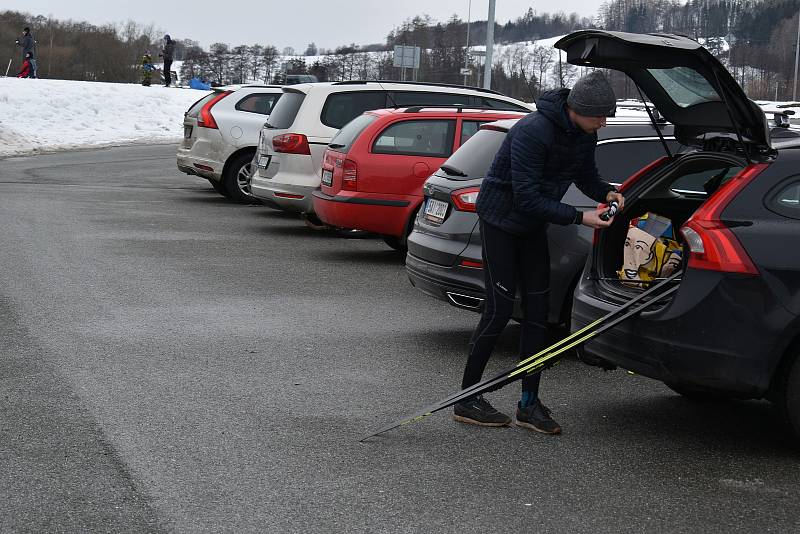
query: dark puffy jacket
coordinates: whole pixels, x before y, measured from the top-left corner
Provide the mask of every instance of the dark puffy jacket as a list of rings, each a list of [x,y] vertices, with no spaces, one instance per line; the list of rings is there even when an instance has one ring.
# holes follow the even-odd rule
[[[174,40],[170,40],[165,43],[162,53],[163,59],[166,61],[172,61],[174,52],[175,44]]]
[[[24,58],[28,52],[30,53],[32,59],[34,56],[34,47],[35,41],[33,36],[30,33],[23,35],[18,44],[22,47],[22,54]]]
[[[607,194],[614,187],[600,179],[595,163],[596,134],[588,134],[572,123],[566,109],[567,89],[545,92],[537,102],[537,110],[518,121],[509,131],[481,187],[477,202],[477,213],[482,220],[513,234],[524,235],[545,229],[549,222],[565,225],[575,222],[577,214],[575,207],[560,202],[572,182],[587,196],[599,202],[604,202]]]

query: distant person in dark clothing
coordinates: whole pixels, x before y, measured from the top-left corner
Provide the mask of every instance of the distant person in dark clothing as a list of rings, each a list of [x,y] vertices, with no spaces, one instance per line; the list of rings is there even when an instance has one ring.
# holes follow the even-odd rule
[[[30,57],[30,53],[27,53],[23,61],[21,68],[17,75],[18,78],[27,78],[32,77],[33,70],[32,69]]]
[[[16,45],[22,47],[23,62],[28,61],[30,65],[30,76],[25,76],[35,78],[37,69],[35,57],[35,46],[36,42],[31,32],[29,27],[24,27],[21,39],[16,40]]]
[[[164,74],[165,86],[169,86],[171,83],[171,73],[170,71],[174,53],[175,43],[168,33],[164,38],[165,43],[161,53],[158,55],[164,59],[164,68],[163,72]]]

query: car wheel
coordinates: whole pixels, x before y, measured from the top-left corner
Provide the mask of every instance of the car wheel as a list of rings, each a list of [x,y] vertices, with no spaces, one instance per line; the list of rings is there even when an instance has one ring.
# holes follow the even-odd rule
[[[407,252],[407,241],[409,236],[413,230],[415,221],[421,208],[421,206],[415,210],[407,222],[405,232],[402,237],[392,236],[387,236],[389,235],[382,236],[385,243],[395,250],[402,252]]]
[[[382,236],[384,242],[390,247],[395,250],[400,251],[406,251],[406,240],[395,236],[388,236],[384,235],[386,236]]]
[[[234,157],[226,166],[222,179],[222,184],[227,192],[227,196],[234,201],[247,204],[257,202],[250,192],[250,180],[252,173],[252,162],[253,154],[250,152],[244,152]]]
[[[709,402],[729,400],[732,396],[723,392],[721,392],[710,390],[705,390],[701,388],[695,388],[683,385],[668,383],[664,383],[668,388],[682,396],[690,400],[698,402]]]
[[[227,198],[229,196],[227,190],[221,182],[209,179],[208,180],[209,182],[215,191]]]
[[[795,438],[800,440],[800,355],[796,355],[789,365],[785,366],[778,378],[779,382],[777,385],[777,394],[772,400],[785,424]]]

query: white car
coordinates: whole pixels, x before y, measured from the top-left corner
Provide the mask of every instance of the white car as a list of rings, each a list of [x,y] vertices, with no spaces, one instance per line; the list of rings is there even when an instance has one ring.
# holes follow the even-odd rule
[[[312,192],[319,187],[322,158],[328,144],[341,127],[367,110],[415,106],[458,106],[531,112],[534,106],[490,90],[465,86],[419,83],[364,81],[300,84],[283,88],[283,94],[261,132],[256,156],[257,170],[251,177],[251,194],[269,205],[300,213],[314,222],[319,222],[313,212]]]
[[[235,201],[246,203],[254,201],[249,189],[250,165],[256,151],[260,131],[274,106],[282,95],[281,86],[247,85],[216,88],[191,106],[184,116],[184,139],[177,153],[177,167],[184,173],[205,177],[218,192]]]

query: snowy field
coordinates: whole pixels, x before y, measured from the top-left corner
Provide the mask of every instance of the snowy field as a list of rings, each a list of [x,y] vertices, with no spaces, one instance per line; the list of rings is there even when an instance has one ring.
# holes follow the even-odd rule
[[[0,77],[0,157],[26,155],[72,149],[151,143],[177,143],[183,135],[183,115],[189,106],[207,93],[203,91],[158,86],[144,87],[140,85],[56,80],[4,78]],[[627,107],[631,102],[619,102],[617,117],[635,116],[644,118],[647,114],[640,108]],[[780,102],[758,102],[765,109],[776,109]],[[793,109],[800,118],[800,107]]]
[[[124,145],[143,143],[177,142],[183,135],[183,115],[190,105],[208,92],[159,86],[144,87],[140,85],[37,79],[0,78],[0,157],[41,153],[69,149]]]

